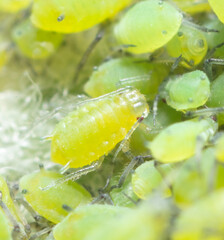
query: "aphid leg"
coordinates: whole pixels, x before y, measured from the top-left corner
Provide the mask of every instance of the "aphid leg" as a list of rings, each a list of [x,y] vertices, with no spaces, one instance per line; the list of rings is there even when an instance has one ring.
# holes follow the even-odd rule
[[[170,189],[171,193],[173,193],[173,190],[172,183],[173,182],[169,181],[169,178],[165,176],[164,172],[159,168],[158,167],[160,163],[155,160],[154,162],[154,166],[161,176],[164,181],[164,182],[169,189]]]
[[[224,107],[218,107],[216,108],[206,108],[198,110],[192,111],[187,111],[185,115],[187,117],[191,118],[201,116],[209,116],[207,117],[215,115],[219,113],[223,113],[224,111]]]
[[[47,186],[43,188],[41,188],[42,191],[46,191],[56,186],[64,183],[71,180],[74,181],[78,179],[83,175],[85,175],[99,168],[101,165],[103,161],[103,157],[100,158],[100,159],[94,162],[90,165],[80,169],[67,175],[67,176],[61,178],[53,182]]]
[[[88,59],[88,58],[93,50],[103,37],[104,35],[104,26],[105,25],[101,26],[94,39],[90,44],[84,53],[78,65],[77,66],[74,78],[72,82],[74,86],[74,82],[76,87],[80,82],[79,77],[81,71]]]
[[[125,169],[121,176],[117,185],[115,185],[111,186],[110,191],[115,188],[121,188],[124,183],[127,177],[131,171],[135,166],[136,165],[140,163],[146,159],[152,159],[152,156],[150,155],[146,155],[148,156],[138,156],[134,157],[127,167]]]
[[[26,232],[22,228],[21,224],[19,224],[11,213],[7,206],[6,205],[2,200],[3,196],[1,190],[0,193],[0,206],[5,214],[12,224],[13,226],[13,236],[15,236],[15,240],[18,235],[24,238],[26,236]]]
[[[150,71],[149,74],[148,74],[137,76],[121,79],[116,83],[116,86],[118,90],[119,88],[127,86],[129,84],[133,85],[131,84],[138,82],[147,82],[150,77],[152,73],[152,71]]]
[[[123,192],[121,193],[130,201],[134,204],[137,205],[138,202],[137,202],[125,193]]]
[[[169,71],[174,72],[174,70],[178,67],[180,63],[183,59],[182,54],[178,57],[177,57],[175,61],[171,67],[171,70]]]
[[[114,205],[114,204],[109,194],[107,193],[100,193],[99,196],[94,199],[91,203],[92,204],[94,204],[99,203],[103,201],[103,203],[109,204],[110,205]]]
[[[42,230],[32,235],[29,239],[30,240],[34,240],[48,233],[52,230],[52,227],[49,227],[45,228]]]
[[[185,19],[183,19],[183,24],[187,26],[192,27],[203,32],[210,33],[219,33],[219,30],[215,29],[210,29],[203,26],[201,26],[199,25],[189,21]]]
[[[153,102],[153,125],[155,128],[156,124],[156,117],[158,109],[158,104],[160,97],[160,96],[161,95],[157,94]]]
[[[112,163],[114,163],[116,161],[117,157],[121,150],[125,149],[125,146],[127,150],[127,146],[126,146],[131,136],[136,129],[139,125],[144,119],[143,115],[142,117],[139,117],[136,122],[129,131],[125,137],[120,144],[114,155],[113,160],[112,158]]]
[[[206,57],[206,59],[212,58],[212,57],[216,51],[218,49],[224,46],[224,42],[222,43],[221,43],[211,49],[208,53]]]
[[[204,69],[207,75],[210,80],[213,80],[213,76],[212,67],[213,64],[218,65],[224,65],[224,59],[208,58],[210,59],[206,59],[204,63]]]

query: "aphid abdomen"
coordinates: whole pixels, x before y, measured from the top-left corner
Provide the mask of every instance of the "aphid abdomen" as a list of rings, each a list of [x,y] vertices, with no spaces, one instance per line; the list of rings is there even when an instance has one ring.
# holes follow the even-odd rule
[[[92,101],[87,103],[71,113],[56,126],[52,139],[51,153],[53,161],[64,165],[70,162],[69,166],[74,168],[81,167],[88,165],[97,160],[102,156],[106,154],[114,148],[117,143],[124,139],[124,138],[136,121],[138,117],[148,113],[148,106],[144,97],[136,90],[127,89],[118,93],[113,93],[98,100]]]

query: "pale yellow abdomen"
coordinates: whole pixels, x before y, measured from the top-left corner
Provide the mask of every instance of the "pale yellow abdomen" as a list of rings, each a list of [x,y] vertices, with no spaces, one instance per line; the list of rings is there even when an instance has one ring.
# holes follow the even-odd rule
[[[123,140],[128,132],[137,120],[137,118],[148,114],[148,106],[146,102],[145,97],[136,90],[125,89],[89,102],[81,106],[76,110],[72,112],[57,125],[53,134],[52,140],[51,151],[52,161],[65,165],[70,162],[69,167],[76,168],[88,165],[97,160],[102,156],[106,154],[114,148],[116,144]]]

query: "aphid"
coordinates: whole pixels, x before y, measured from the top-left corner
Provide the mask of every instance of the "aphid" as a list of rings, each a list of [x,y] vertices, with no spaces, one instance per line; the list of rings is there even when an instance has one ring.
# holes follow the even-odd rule
[[[217,160],[221,162],[224,162],[224,135],[222,135],[217,141],[215,145],[215,155]]]
[[[101,239],[114,240],[152,240],[165,239],[166,231],[168,226],[168,222],[170,217],[170,211],[167,203],[163,202],[160,198],[155,197],[152,201],[148,200],[139,205],[133,209],[129,209],[118,217],[112,218],[102,223],[85,237],[85,240],[97,240]]]
[[[208,0],[173,0],[174,3],[185,12],[192,14],[197,14],[203,12],[210,11],[211,9],[207,1]]]
[[[0,0],[0,11],[4,12],[13,13],[28,7],[31,2],[31,0]]]
[[[35,172],[24,176],[20,179],[20,188],[24,194],[27,201],[32,207],[36,211],[42,216],[54,223],[61,222],[68,213],[66,210],[62,208],[63,205],[67,205],[74,209],[80,205],[89,203],[91,200],[91,195],[82,186],[77,183],[73,182],[68,182],[58,185],[53,188],[43,191],[41,189],[47,186],[52,182],[62,178],[64,175],[51,171],[47,171],[42,168],[39,172]]]
[[[157,161],[164,163],[170,163],[182,161],[191,157],[199,150],[200,146],[205,144],[216,132],[218,127],[216,122],[210,118],[201,119],[199,118],[194,118],[194,119],[173,124],[163,130],[156,136],[152,142],[148,144],[148,148],[150,149],[152,154]]]
[[[207,106],[215,108],[220,107],[224,107],[224,99],[223,95],[224,89],[224,73],[220,75],[213,81],[212,80],[211,87],[211,92],[209,100],[208,98]],[[219,125],[223,125],[224,123],[224,113],[222,112],[217,114],[218,120]]]
[[[108,154],[120,141],[124,139],[127,134],[132,128],[136,121],[143,116],[146,117],[149,110],[145,97],[136,90],[127,88],[125,89],[121,89],[115,92],[85,102],[59,122],[55,129],[51,138],[52,141],[51,146],[51,153],[52,161],[65,165],[71,168],[79,168],[93,163],[103,156]]]
[[[154,161],[149,161],[142,164],[137,168],[132,176],[132,185],[134,193],[141,199],[147,199],[148,195],[149,195],[154,191],[161,191],[162,193],[165,197],[169,197],[171,194],[171,192],[169,188],[169,184],[164,179],[166,175],[170,172],[171,172],[172,168],[170,164],[164,164],[156,166]]]
[[[90,1],[86,0],[82,1],[76,0],[48,0],[47,2],[43,0],[37,0],[39,1],[34,1],[31,18],[32,23],[39,28],[48,31],[53,31],[57,32],[66,33],[78,32],[83,31],[97,24],[102,22],[107,19],[114,17],[117,13],[130,4],[131,4],[132,0],[105,0],[107,1],[98,0]]]
[[[5,240],[12,240],[12,237],[11,232],[12,230],[10,226],[7,218],[3,213],[4,212],[0,211],[0,239]]]
[[[208,0],[209,3],[211,7],[221,22],[224,23],[224,4],[223,0]]]
[[[112,218],[118,217],[128,211],[128,209],[120,207],[108,205],[101,205],[96,204],[92,205],[88,205],[84,206],[78,208],[72,212],[60,223],[55,227],[53,232],[55,240],[62,240],[66,239],[73,240],[83,240],[93,231],[97,228],[100,228],[102,224]]]
[[[167,76],[168,72],[166,66],[161,64],[153,64],[145,62],[140,59],[130,58],[126,58],[114,59],[102,64],[96,71],[94,71],[90,78],[84,87],[84,91],[92,97],[97,97],[116,90],[121,87],[131,86],[139,90],[143,94],[145,94],[147,99],[153,100],[158,90],[158,88],[163,79]]]
[[[224,231],[223,224],[224,226],[223,210],[224,212],[224,190],[219,190],[203,198],[199,201],[197,201],[191,206],[182,212],[178,218],[176,219],[175,224],[174,230],[172,234],[172,239],[175,240],[191,239],[192,240],[208,240],[214,239],[219,240],[223,239]]]
[[[181,63],[184,67],[189,68],[199,64],[204,58],[206,54],[208,49],[206,39],[203,32],[193,27],[185,25],[182,25],[178,31],[178,32],[166,46],[167,51],[170,56],[176,58],[180,57],[181,55],[182,59]]]
[[[19,48],[22,53],[23,54],[27,57],[33,59],[43,59],[48,57],[54,53],[55,51],[60,45],[64,37],[60,34],[51,32],[46,32],[36,28],[32,24],[29,20],[25,20],[14,28],[12,34],[13,39]]]
[[[182,15],[177,9],[167,2],[159,0],[152,0],[140,2],[130,9],[116,26],[114,30],[117,41],[122,44],[131,45],[135,46],[127,49],[127,51],[137,54],[151,52],[153,52],[157,49],[165,45],[178,31],[182,21]]]
[[[184,208],[188,207],[196,201],[200,199],[210,192],[218,188],[223,188],[223,178],[224,170],[223,166],[216,164],[215,159],[215,153],[214,148],[207,148],[201,152],[200,159],[197,159],[197,155],[187,160],[180,166],[175,169],[174,176],[172,184],[173,196],[176,203],[180,208]]]
[[[197,70],[192,72],[183,74],[184,75],[170,77],[166,84],[161,92],[161,97],[165,99],[168,105],[175,109],[179,111],[184,111],[190,109],[195,109],[205,104],[210,96],[210,82],[208,78],[205,73],[199,70]]]

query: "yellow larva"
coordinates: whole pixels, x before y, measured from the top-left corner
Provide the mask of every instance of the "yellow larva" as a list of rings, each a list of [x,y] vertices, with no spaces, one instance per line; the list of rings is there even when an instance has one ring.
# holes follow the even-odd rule
[[[69,164],[69,168],[76,168],[85,166],[90,164],[109,152],[114,148],[116,144],[123,140],[128,132],[140,116],[147,116],[149,109],[145,97],[136,90],[128,88],[125,89],[121,89],[117,91],[89,101],[81,105],[62,120],[58,124],[53,132],[51,148],[51,157],[54,162],[64,165]]]

